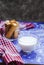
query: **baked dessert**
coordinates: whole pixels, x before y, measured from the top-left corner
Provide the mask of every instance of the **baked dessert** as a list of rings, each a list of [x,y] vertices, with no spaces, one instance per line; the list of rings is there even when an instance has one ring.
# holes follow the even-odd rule
[[[11,26],[10,22],[9,21],[8,19],[5,23],[5,36],[6,34],[9,30]]]
[[[19,22],[18,22],[14,20],[8,20],[10,21],[6,21],[5,26],[5,36],[8,38],[13,38],[11,37],[16,38],[18,37],[18,34],[19,30],[18,32],[19,26]]]

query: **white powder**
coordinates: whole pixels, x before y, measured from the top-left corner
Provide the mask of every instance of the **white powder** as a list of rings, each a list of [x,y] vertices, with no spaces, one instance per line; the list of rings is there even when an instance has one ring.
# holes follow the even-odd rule
[[[35,45],[37,43],[37,39],[35,37],[31,36],[24,36],[20,38],[19,41],[20,46],[21,45],[27,46],[30,45],[28,46]]]

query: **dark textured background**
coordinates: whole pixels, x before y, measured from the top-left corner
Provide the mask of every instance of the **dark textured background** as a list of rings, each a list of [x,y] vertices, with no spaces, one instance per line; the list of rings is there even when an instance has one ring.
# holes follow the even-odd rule
[[[44,0],[0,0],[0,19],[4,20],[9,19],[23,20],[33,20],[40,21],[44,21]]]

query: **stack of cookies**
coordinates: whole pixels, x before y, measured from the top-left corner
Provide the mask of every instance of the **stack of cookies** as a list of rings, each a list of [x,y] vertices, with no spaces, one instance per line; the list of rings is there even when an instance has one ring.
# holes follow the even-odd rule
[[[18,38],[19,30],[19,22],[18,22],[15,20],[7,20],[5,23],[5,36],[8,38]]]

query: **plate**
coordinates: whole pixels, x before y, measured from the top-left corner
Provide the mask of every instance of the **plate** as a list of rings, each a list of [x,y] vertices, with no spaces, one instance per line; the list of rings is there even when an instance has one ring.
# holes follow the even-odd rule
[[[9,40],[12,41],[16,40],[17,39],[12,39],[14,38],[10,39],[6,38],[4,34],[3,33],[3,37],[4,37]]]

